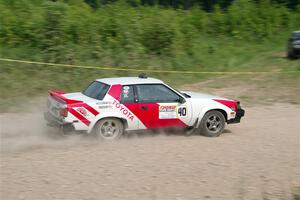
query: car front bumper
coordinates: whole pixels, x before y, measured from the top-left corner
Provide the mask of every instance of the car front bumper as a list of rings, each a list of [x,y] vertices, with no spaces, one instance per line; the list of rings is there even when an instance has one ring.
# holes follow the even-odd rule
[[[237,109],[235,118],[231,119],[227,121],[227,124],[240,123],[241,118],[245,115],[245,110],[240,108],[238,109]]]
[[[44,119],[48,122],[47,125],[53,127],[59,128],[60,129],[64,132],[68,132],[76,130],[75,129],[72,123],[65,122],[60,119],[59,119],[51,114],[52,113],[46,112],[44,114]]]

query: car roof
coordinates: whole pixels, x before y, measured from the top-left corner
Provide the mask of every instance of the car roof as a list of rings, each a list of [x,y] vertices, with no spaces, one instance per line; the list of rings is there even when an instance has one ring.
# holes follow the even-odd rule
[[[161,84],[164,82],[158,79],[152,78],[148,78],[130,77],[117,77],[115,78],[107,78],[97,79],[95,80],[109,85],[114,85],[118,84],[125,85],[142,84]]]
[[[293,33],[298,33],[296,34],[300,33],[300,30],[296,30],[298,31],[293,31]]]

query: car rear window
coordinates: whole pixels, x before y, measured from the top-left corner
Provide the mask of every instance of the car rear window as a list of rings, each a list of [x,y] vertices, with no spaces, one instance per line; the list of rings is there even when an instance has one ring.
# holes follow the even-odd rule
[[[91,83],[82,93],[87,96],[95,99],[102,100],[106,94],[110,86],[101,82],[95,81]]]

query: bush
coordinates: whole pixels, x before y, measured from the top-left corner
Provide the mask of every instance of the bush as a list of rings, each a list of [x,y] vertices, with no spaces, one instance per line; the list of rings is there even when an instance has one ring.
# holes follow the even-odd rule
[[[167,54],[171,52],[171,46],[172,46],[175,34],[170,25],[166,23],[155,22],[151,24],[145,30],[142,35],[142,39],[141,41],[145,48],[148,53],[153,54],[161,55],[162,54]]]
[[[213,12],[207,12],[197,7],[189,10],[163,8],[159,7],[139,6],[139,1],[130,1],[132,6],[128,5],[125,0],[110,4],[111,1],[86,1],[89,5],[80,0],[41,1],[35,0],[26,0],[16,1],[0,0],[0,47],[7,49],[25,49],[29,47],[41,57],[50,62],[64,62],[73,63],[83,59],[85,63],[94,60],[104,65],[120,65],[124,63],[130,65],[174,65],[179,66],[175,63],[185,63],[189,65],[203,65],[208,63],[198,63],[203,61],[205,54],[214,55],[218,50],[216,41],[231,41],[258,44],[268,41],[277,41],[278,36],[285,37],[292,30],[300,27],[300,7],[294,11],[280,5],[272,4],[267,1],[261,1],[257,3],[247,0],[237,0],[225,10],[219,6],[215,6]],[[27,59],[35,57],[28,52]]]

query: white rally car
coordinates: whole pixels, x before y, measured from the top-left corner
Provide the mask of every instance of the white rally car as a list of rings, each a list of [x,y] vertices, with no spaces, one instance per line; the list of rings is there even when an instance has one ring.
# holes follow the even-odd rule
[[[126,131],[150,129],[167,129],[182,128],[186,130],[189,134],[198,132],[210,137],[219,136],[223,131],[226,123],[239,123],[245,112],[240,106],[239,102],[215,96],[192,92],[180,92],[167,85],[163,81],[142,75],[138,77],[127,77],[98,79],[92,82],[83,92],[67,93],[50,90],[47,105],[47,110],[44,114],[45,119],[48,121],[48,125],[61,127],[65,131],[72,130],[95,134],[100,138],[108,140],[117,139]]]

